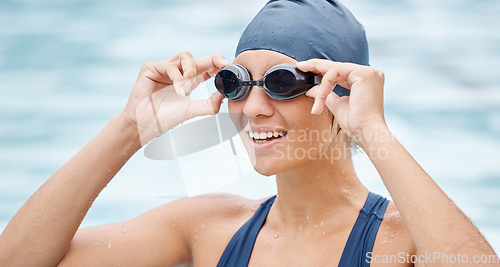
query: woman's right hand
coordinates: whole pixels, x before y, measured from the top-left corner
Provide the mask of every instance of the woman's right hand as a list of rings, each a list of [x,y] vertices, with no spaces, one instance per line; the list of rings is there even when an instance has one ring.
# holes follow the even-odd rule
[[[219,111],[223,96],[217,91],[207,99],[194,101],[189,98],[189,94],[201,83],[213,76],[221,69],[230,64],[224,57],[218,54],[211,55],[195,60],[189,52],[181,52],[165,60],[156,62],[150,62],[143,65],[141,69],[136,83],[133,88],[126,106],[121,114],[137,125],[142,145],[144,145],[153,139],[187,120],[197,116],[215,114]]]

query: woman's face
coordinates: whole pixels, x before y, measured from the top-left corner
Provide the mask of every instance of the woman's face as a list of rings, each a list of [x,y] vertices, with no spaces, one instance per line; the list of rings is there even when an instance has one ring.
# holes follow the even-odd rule
[[[230,113],[241,115],[238,121],[233,120],[240,130],[240,136],[256,171],[264,175],[271,175],[287,171],[312,160],[324,160],[328,153],[320,153],[329,147],[336,133],[337,125],[332,126],[333,116],[326,107],[320,115],[314,115],[310,114],[314,99],[304,95],[295,99],[287,101],[281,101],[270,98],[261,87],[254,86],[243,99],[236,101],[229,101],[228,106]],[[242,65],[249,71],[253,80],[261,79],[268,69],[278,64],[285,63],[296,63],[297,61],[283,54],[268,50],[251,50],[240,53],[232,63]],[[251,137],[259,134],[259,141]],[[273,137],[269,137],[268,132],[272,133]]]

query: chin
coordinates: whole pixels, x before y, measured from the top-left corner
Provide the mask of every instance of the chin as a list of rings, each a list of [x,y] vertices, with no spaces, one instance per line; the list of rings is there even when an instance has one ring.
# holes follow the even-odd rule
[[[259,157],[255,159],[255,160],[252,164],[256,172],[257,172],[262,175],[267,176],[275,175],[279,173],[285,172],[293,168],[294,167],[289,165],[295,165],[291,162],[282,160],[270,159],[266,157]]]
[[[275,168],[268,168],[264,167],[254,166],[255,171],[264,176],[270,176],[274,175],[278,173]]]

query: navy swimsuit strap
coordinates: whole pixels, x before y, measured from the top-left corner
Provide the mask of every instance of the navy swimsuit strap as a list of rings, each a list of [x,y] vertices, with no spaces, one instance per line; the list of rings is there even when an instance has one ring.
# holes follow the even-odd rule
[[[367,257],[367,253],[372,252],[376,236],[387,207],[390,201],[379,195],[370,192],[364,206],[361,210],[347,241],[338,266],[341,267],[348,266],[369,267],[370,265]]]
[[[339,266],[358,266],[362,267],[369,266],[366,255],[372,251],[375,239],[389,201],[383,197],[370,192],[349,236],[340,260]],[[266,219],[272,204],[274,203],[276,196],[273,196],[261,204],[251,219],[244,224],[235,234],[227,246],[216,267],[240,267],[248,265],[257,236]]]
[[[235,234],[227,246],[216,267],[232,267],[247,266],[254,246],[255,241],[260,230],[266,219],[272,204],[277,196],[273,196],[261,204],[251,219],[244,224]]]

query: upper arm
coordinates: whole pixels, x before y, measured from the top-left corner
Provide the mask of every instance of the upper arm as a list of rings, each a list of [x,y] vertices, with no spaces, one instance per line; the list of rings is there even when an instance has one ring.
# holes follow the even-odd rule
[[[391,200],[387,208],[377,234],[374,245],[371,257],[372,264],[369,266],[413,266],[411,257],[415,254],[416,249],[412,238],[408,228],[397,208]]]
[[[185,235],[186,231],[185,226],[182,222],[182,215],[186,210],[184,201],[175,201],[145,213],[131,220],[113,224],[85,228],[78,230],[65,256],[59,266],[109,266],[113,265],[128,266],[171,266],[190,261],[190,253],[187,239]]]

